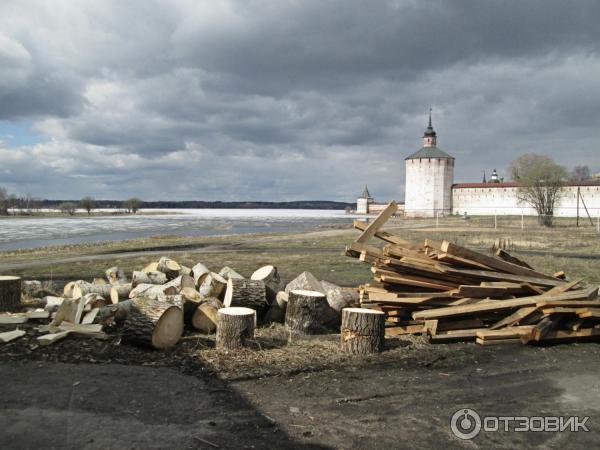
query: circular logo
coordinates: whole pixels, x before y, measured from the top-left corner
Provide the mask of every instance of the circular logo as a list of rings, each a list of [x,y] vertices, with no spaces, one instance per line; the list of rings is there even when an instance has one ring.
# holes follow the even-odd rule
[[[468,440],[472,439],[478,435],[482,427],[481,419],[478,413],[471,409],[460,409],[454,413],[451,419],[451,429],[454,435],[459,438],[464,440]]]

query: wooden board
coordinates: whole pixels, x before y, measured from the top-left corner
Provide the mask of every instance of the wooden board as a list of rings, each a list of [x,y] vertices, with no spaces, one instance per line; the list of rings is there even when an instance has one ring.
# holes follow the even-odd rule
[[[373,237],[378,230],[386,223],[389,218],[397,212],[398,206],[396,202],[392,200],[386,207],[365,229],[359,237],[354,242],[361,243],[366,243],[369,239]]]
[[[563,280],[541,278],[521,275],[517,275],[492,271],[475,270],[467,269],[458,269],[444,265],[437,266],[442,272],[457,275],[461,275],[469,278],[481,280],[492,280],[509,281],[530,283],[536,285],[550,287],[561,286],[565,284]]]

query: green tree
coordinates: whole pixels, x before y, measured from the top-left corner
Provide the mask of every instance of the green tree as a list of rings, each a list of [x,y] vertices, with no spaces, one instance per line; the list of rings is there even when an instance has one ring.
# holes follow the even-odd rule
[[[555,207],[562,194],[564,182],[568,174],[566,168],[557,164],[553,159],[547,156],[531,153],[520,156],[515,159],[511,164],[509,169],[513,180],[519,184],[517,195],[520,201],[530,205],[537,211],[539,223],[545,226],[552,226],[553,222]]]

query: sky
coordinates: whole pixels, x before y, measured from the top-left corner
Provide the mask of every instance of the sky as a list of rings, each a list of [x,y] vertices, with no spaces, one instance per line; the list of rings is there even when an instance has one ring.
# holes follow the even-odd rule
[[[405,0],[399,1],[235,0],[102,0],[3,0],[0,4],[0,185],[10,192],[52,199],[79,198],[89,195],[99,199],[190,200],[226,201],[355,200],[366,184],[377,201],[404,199],[404,158],[420,148],[430,106],[440,148],[456,158],[455,182],[476,182],[495,168],[504,176],[512,159],[529,152],[547,154],[564,166],[588,165],[592,173],[600,172],[598,133],[600,126],[600,2],[594,0],[564,1],[542,0]]]

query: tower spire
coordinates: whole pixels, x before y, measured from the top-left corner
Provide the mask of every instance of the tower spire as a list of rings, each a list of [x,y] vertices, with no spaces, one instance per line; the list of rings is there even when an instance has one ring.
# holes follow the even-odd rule
[[[429,111],[429,120],[428,127],[431,128],[432,128],[432,109],[430,106]]]
[[[437,139],[436,138],[436,133],[432,126],[432,109],[430,106],[429,111],[429,117],[428,126],[423,136],[423,147],[435,147]]]

